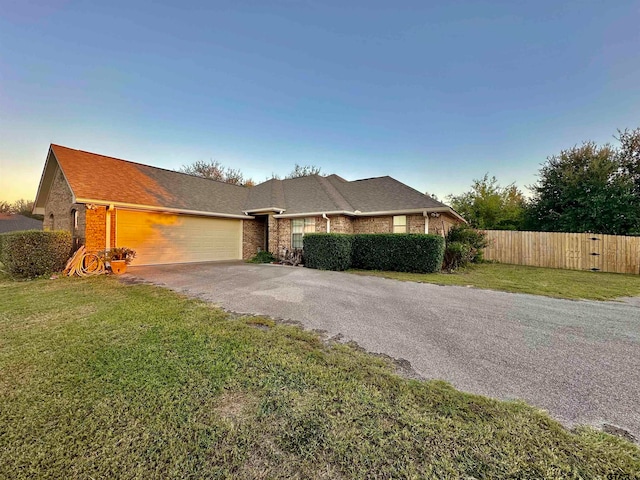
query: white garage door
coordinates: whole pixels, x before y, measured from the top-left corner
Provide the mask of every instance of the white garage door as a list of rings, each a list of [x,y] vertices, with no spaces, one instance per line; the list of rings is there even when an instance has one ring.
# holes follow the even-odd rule
[[[137,254],[131,265],[142,265],[230,260],[241,259],[242,231],[242,221],[239,220],[123,210],[118,209],[116,213],[116,246],[133,248]]]

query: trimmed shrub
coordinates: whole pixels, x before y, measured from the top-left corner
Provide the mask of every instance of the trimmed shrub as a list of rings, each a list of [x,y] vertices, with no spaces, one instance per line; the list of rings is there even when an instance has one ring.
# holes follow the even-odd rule
[[[24,277],[34,277],[63,270],[72,250],[72,238],[70,233],[66,231],[51,231],[30,230],[26,231],[10,232],[0,235],[2,246],[0,253],[0,260],[8,272],[14,275]]]
[[[304,264],[306,267],[324,270],[329,270],[342,271],[350,268],[351,263],[353,236],[345,234],[323,233],[318,234],[308,234],[303,237]]]
[[[444,239],[440,236],[425,234],[358,234],[353,236],[352,259],[352,267],[367,270],[377,270],[425,273],[437,272],[441,269],[444,255]]]
[[[477,230],[465,224],[452,226],[446,237],[446,245],[443,269],[451,271],[468,266],[469,263],[479,263],[483,261],[483,250],[487,245],[486,233]]]

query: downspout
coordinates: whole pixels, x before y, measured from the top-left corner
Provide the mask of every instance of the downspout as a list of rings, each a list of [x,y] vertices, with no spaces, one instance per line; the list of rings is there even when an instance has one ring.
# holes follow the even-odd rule
[[[108,250],[107,251],[111,249],[111,211],[114,205],[110,205],[106,207],[106,227],[105,250]]]
[[[429,232],[429,216],[427,211],[425,211],[424,210],[423,215],[425,219],[425,232],[423,233],[428,234]]]
[[[327,223],[327,233],[331,233],[330,226],[330,220],[326,213],[323,213],[322,216],[326,221]]]

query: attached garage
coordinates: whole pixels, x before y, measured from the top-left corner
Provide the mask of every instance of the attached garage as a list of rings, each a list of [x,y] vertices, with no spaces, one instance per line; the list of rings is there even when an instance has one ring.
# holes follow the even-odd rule
[[[137,254],[133,265],[145,265],[232,260],[242,259],[242,220],[132,210],[116,209],[116,245],[132,248]]]

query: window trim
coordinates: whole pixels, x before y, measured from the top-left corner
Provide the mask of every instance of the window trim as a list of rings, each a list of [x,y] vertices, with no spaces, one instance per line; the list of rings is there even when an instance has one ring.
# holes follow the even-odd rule
[[[71,223],[72,231],[75,233],[78,229],[78,219],[79,215],[77,209],[73,208],[72,210],[71,208]]]
[[[302,217],[291,219],[291,249],[303,248],[303,238],[306,233],[316,233],[316,226],[315,217]],[[302,222],[302,232],[294,232],[294,224],[297,222]],[[297,236],[300,236],[299,241],[299,246],[296,246],[296,242]],[[300,226],[298,224],[298,229]]]
[[[399,234],[408,233],[408,222],[407,215],[394,215],[392,218],[392,233],[397,233]],[[396,223],[396,219],[400,219],[403,218],[404,220],[404,224],[402,224]],[[404,231],[397,231],[397,227],[403,227]]]

